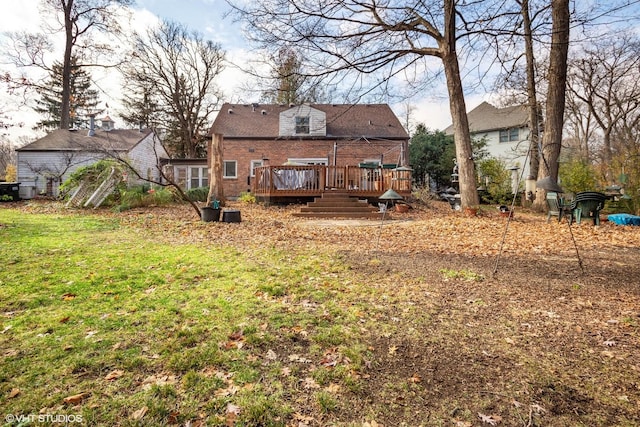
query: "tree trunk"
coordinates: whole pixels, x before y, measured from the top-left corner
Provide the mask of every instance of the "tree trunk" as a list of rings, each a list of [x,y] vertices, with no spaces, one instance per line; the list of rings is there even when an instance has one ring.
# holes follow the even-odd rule
[[[214,134],[210,142],[208,152],[209,176],[209,192],[207,200],[209,206],[214,199],[224,203],[223,178],[223,134]]]
[[[462,207],[474,206],[480,204],[477,190],[476,175],[468,120],[464,95],[456,50],[455,21],[456,15],[454,0],[445,0],[445,36],[440,41],[440,49],[447,85],[452,122],[454,130],[454,138],[459,177],[459,189]]]
[[[65,47],[63,63],[62,82],[62,93],[60,117],[60,129],[69,129],[71,124],[70,113],[71,79],[71,65],[72,49],[74,44],[73,29],[73,24],[71,15],[73,7],[73,0],[67,0],[67,2],[62,1],[65,19]]]
[[[532,179],[537,180],[539,165],[539,151],[538,147],[539,137],[539,109],[537,101],[537,95],[535,75],[535,59],[533,49],[533,42],[530,15],[529,12],[529,0],[523,0],[521,7],[522,10],[525,46],[526,62],[527,88],[529,115],[530,136],[529,159],[529,174]]]
[[[542,142],[542,161],[539,170],[539,178],[551,177],[557,183],[559,166],[558,162],[561,150],[562,136],[566,95],[567,67],[567,62],[569,42],[569,20],[570,16],[569,5],[569,0],[552,0],[552,42],[550,54],[548,91],[546,105],[545,130]],[[545,192],[537,191],[535,206],[542,207],[546,202]]]

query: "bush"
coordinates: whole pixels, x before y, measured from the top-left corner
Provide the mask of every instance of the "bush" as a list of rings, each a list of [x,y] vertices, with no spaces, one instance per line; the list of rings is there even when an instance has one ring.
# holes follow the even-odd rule
[[[575,193],[583,191],[593,191],[597,189],[598,185],[595,171],[593,167],[585,162],[580,160],[572,160],[568,162],[560,164],[559,174],[560,178],[561,186],[566,192]]]
[[[483,198],[487,203],[504,204],[510,204],[513,198],[511,183],[511,172],[507,170],[503,161],[495,158],[489,158],[479,162],[479,170],[485,181],[486,192]]]
[[[164,187],[154,188],[147,184],[136,186],[134,186],[120,192],[120,203],[116,208],[117,211],[127,210],[131,208],[149,206],[160,206],[174,203],[177,199],[174,192]]]
[[[239,196],[238,200],[244,203],[251,204],[257,203],[256,202],[256,198],[253,194],[246,192],[242,192]]]
[[[196,202],[206,202],[208,195],[209,191],[209,187],[197,187],[199,188],[194,188],[190,189],[185,193],[189,200]]]

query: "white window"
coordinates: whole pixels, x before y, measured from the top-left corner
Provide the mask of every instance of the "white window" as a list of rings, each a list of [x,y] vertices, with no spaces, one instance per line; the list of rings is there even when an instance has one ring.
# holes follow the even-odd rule
[[[499,139],[501,143],[519,141],[519,129],[517,128],[511,128],[509,129],[504,129],[500,130],[500,134]]]
[[[190,184],[189,189],[201,187],[208,187],[209,184],[208,179],[208,167],[190,167]]]
[[[183,189],[187,189],[187,168],[185,167],[177,167],[175,168],[176,174],[175,179],[177,184]]]
[[[233,160],[231,161],[224,161],[223,170],[223,178],[237,178],[237,161]]]
[[[250,175],[251,177],[255,177],[255,169],[258,167],[262,167],[264,164],[263,160],[251,160],[250,167]]]
[[[295,133],[298,134],[309,134],[310,132],[310,117],[308,116],[296,116],[295,119]]]

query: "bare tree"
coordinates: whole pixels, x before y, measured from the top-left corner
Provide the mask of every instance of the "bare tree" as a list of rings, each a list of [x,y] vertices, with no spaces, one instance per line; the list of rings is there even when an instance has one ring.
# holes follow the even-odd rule
[[[149,108],[155,108],[158,118],[165,123],[152,123],[167,130],[165,142],[171,156],[193,158],[204,156],[206,136],[211,121],[220,101],[220,94],[214,82],[224,68],[225,56],[219,45],[203,39],[198,33],[190,32],[184,27],[176,23],[164,22],[158,27],[151,29],[144,34],[134,34],[135,50],[123,70],[127,83],[127,91],[137,93],[146,111],[137,111],[141,118],[153,115]]]
[[[132,4],[134,0],[41,0],[46,16],[53,15],[58,25],[49,26],[50,20],[42,27],[46,32],[36,34],[28,33],[15,33],[11,35],[12,46],[6,53],[17,67],[24,69],[33,67],[49,72],[53,71],[47,54],[53,50],[53,45],[50,39],[51,35],[64,33],[64,51],[62,57],[62,88],[59,127],[66,130],[71,126],[70,108],[72,69],[74,56],[79,59],[76,68],[100,65],[92,62],[97,53],[110,51],[109,46],[97,43],[92,37],[98,32],[118,33],[119,29],[115,6],[124,6]],[[12,76],[6,73],[5,78],[15,87],[41,87],[40,82],[29,77],[25,72],[20,75]]]
[[[569,0],[552,0],[551,4],[552,18],[552,36],[549,63],[548,80],[548,89],[546,103],[545,128],[542,140],[541,152],[542,160],[537,177],[542,178],[549,177],[557,183],[559,167],[559,157],[561,152],[562,134],[564,126],[564,116],[566,96],[567,67],[570,36],[570,17]],[[546,203],[544,197],[537,197],[535,203],[539,207]]]
[[[0,179],[4,178],[8,165],[16,165],[16,157],[14,147],[11,143],[2,136],[0,136]]]
[[[503,16],[501,9],[504,5],[504,1],[462,2],[452,0],[381,2],[373,0],[329,0],[321,2],[306,0],[263,0],[255,2],[243,2],[229,0],[239,18],[246,23],[247,37],[263,49],[277,49],[283,46],[295,46],[304,53],[309,75],[354,76],[356,83],[351,87],[361,96],[377,89],[389,89],[396,79],[418,80],[424,75],[426,79],[443,69],[448,91],[459,170],[461,199],[463,207],[479,203],[476,187],[476,176],[459,61],[459,52],[468,55],[479,48],[473,41],[489,23]]]
[[[611,181],[608,170],[612,160],[614,137],[616,129],[624,127],[623,121],[627,119],[637,120],[637,114],[640,109],[640,42],[637,37],[627,33],[620,33],[612,37],[593,40],[571,64],[568,86],[572,95],[570,99],[583,105],[589,111],[589,117],[593,119],[602,133],[601,161],[605,171],[605,180]],[[579,105],[572,105],[573,109],[578,109]]]
[[[298,104],[306,102],[315,103],[320,102],[323,96],[323,91],[318,81],[313,79],[309,76],[304,75],[303,66],[303,55],[291,47],[282,47],[275,55],[271,55],[269,61],[269,65],[271,69],[271,75],[266,81],[269,88],[263,91],[262,100],[266,102],[284,105],[294,104]]]

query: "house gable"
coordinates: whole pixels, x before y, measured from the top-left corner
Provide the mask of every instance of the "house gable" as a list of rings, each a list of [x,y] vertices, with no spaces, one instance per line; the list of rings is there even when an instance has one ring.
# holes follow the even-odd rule
[[[313,108],[310,105],[305,104],[296,106],[284,111],[279,114],[279,137],[322,137],[326,136],[326,113],[317,109]]]

